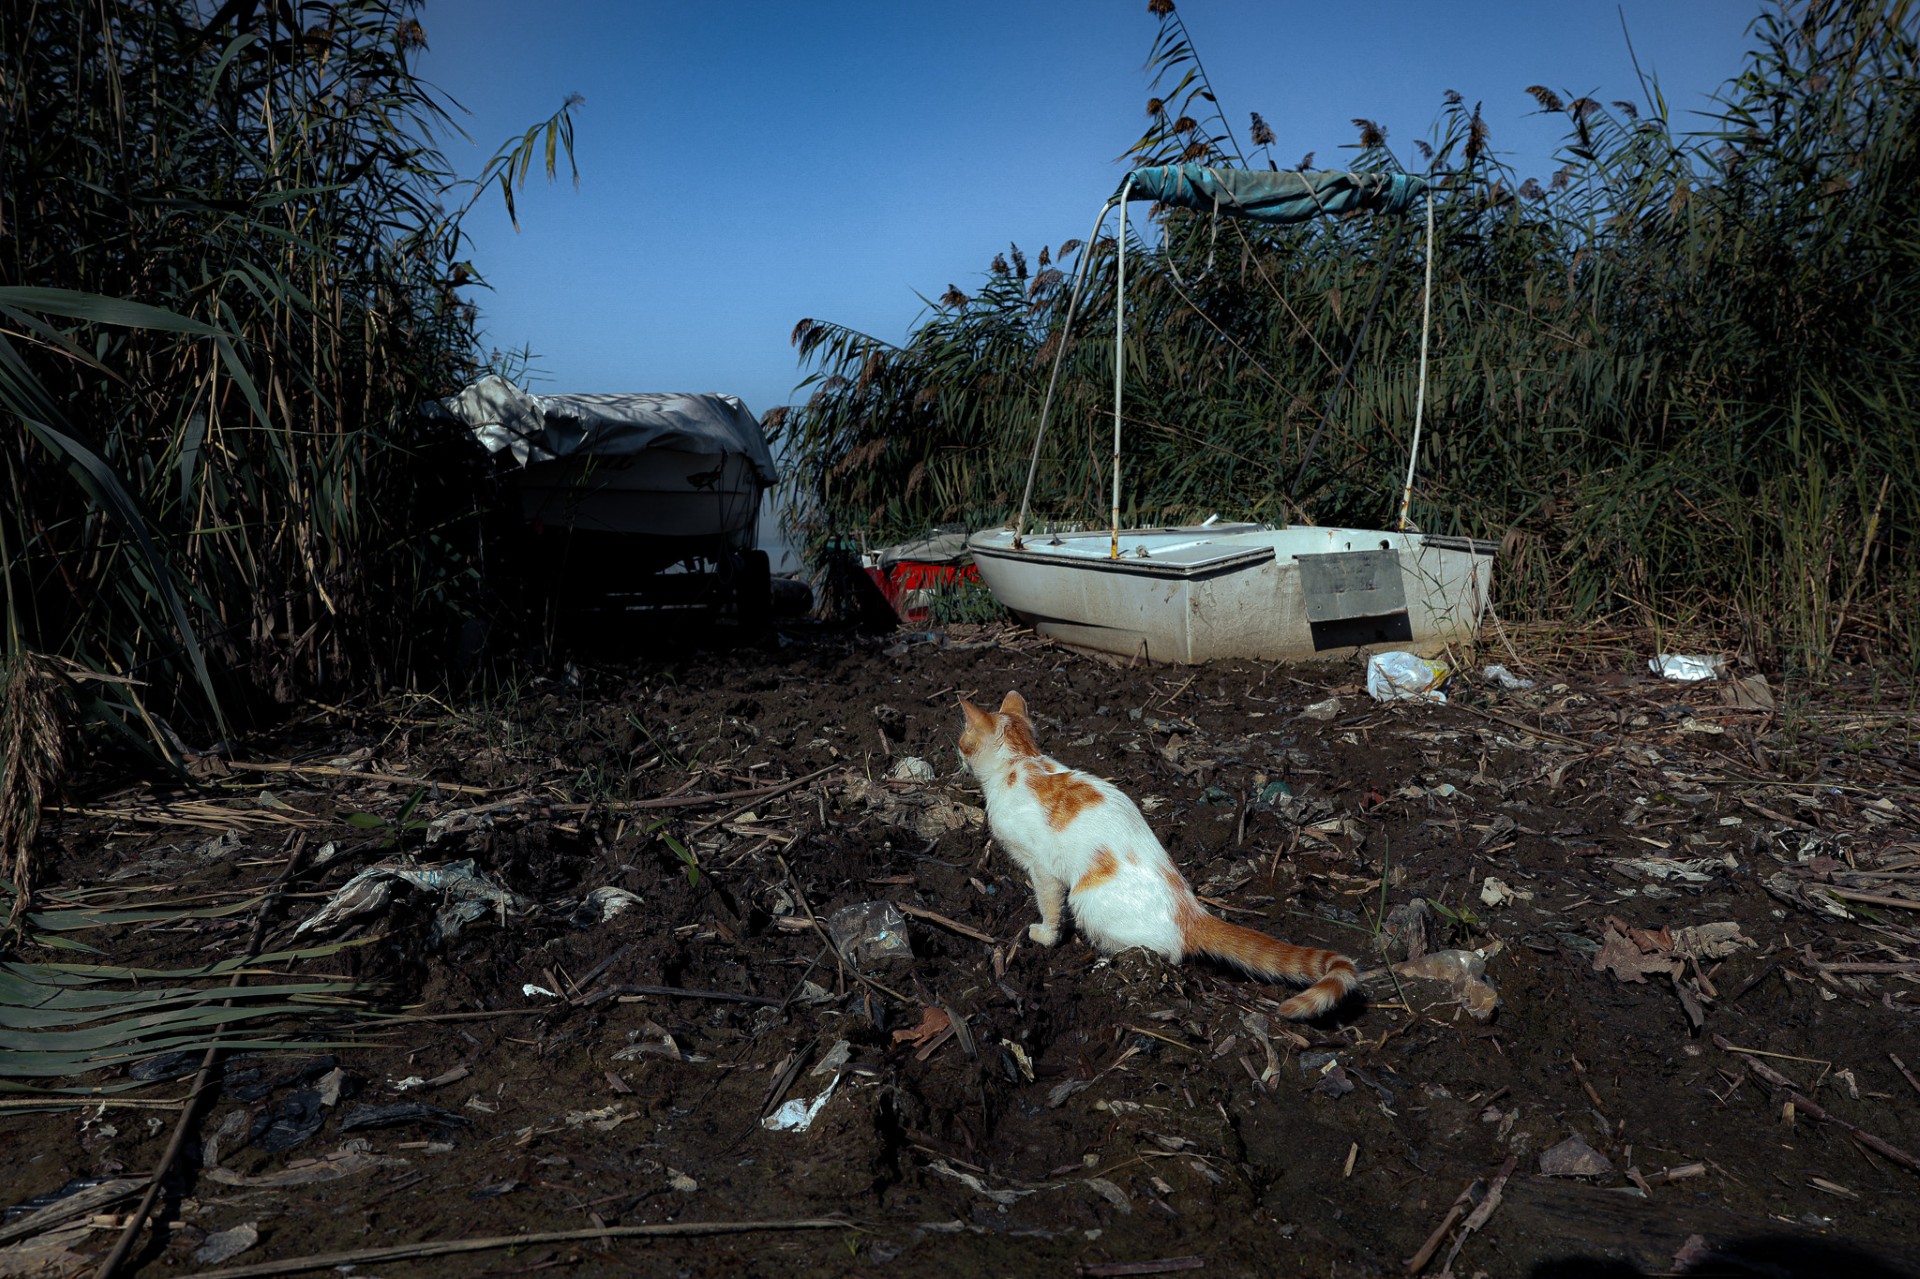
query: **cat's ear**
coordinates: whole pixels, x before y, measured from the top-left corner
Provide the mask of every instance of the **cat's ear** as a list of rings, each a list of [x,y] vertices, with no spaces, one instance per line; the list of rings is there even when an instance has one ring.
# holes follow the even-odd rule
[[[979,729],[985,732],[993,732],[994,724],[991,716],[963,697],[960,701],[960,706],[965,715],[969,728]]]
[[[1030,718],[1025,701],[1017,691],[1009,691],[1005,696],[999,708],[999,713],[1016,715],[1026,718]]]

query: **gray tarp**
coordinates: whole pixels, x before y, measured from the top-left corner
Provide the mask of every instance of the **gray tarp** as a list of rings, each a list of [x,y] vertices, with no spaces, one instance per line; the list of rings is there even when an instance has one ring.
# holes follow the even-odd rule
[[[1267,172],[1217,168],[1189,163],[1135,169],[1120,187],[1133,200],[1152,200],[1202,211],[1210,211],[1275,224],[1297,223],[1323,215],[1342,215],[1360,210],[1394,214],[1409,209],[1428,184],[1420,177],[1404,173],[1320,171]]]
[[[521,466],[583,454],[602,456],[629,455],[656,448],[701,453],[731,453],[749,457],[764,484],[776,484],[779,476],[760,423],[737,397],[718,394],[649,393],[534,395],[497,376],[490,376],[439,404],[491,452],[509,451]]]

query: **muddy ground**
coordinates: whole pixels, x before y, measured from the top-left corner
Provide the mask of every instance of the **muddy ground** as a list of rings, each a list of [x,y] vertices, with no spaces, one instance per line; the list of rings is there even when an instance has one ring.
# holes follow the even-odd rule
[[[248,982],[356,980],[360,1004],[313,1005],[269,1035],[329,1045],[229,1057],[134,1259],[140,1273],[284,1273],[264,1263],[358,1252],[357,1274],[964,1275],[1386,1275],[1531,1276],[1920,1274],[1920,1046],[1920,813],[1912,704],[1863,678],[1837,680],[1808,705],[1765,706],[1780,690],[1654,680],[1636,641],[1520,652],[1531,691],[1462,679],[1449,705],[1370,702],[1359,666],[1132,668],[997,627],[867,639],[801,627],[766,645],[583,666],[484,697],[325,708],[205,771],[199,792],[114,788],[101,776],[43,835],[40,904],[101,912],[60,932],[123,964],[174,970],[255,953],[273,954],[355,940],[330,954],[255,963]],[[1032,945],[1030,890],[990,843],[956,753],[956,693],[993,703],[1014,687],[1032,704],[1043,749],[1123,786],[1218,912],[1291,941],[1345,950],[1371,972],[1365,995],[1319,1025],[1280,1022],[1275,991],[1213,966]],[[162,1157],[200,1052],[137,1069],[168,1076],[82,1109],[0,1111],[0,1200],[14,1205],[76,1183],[144,1177]],[[496,895],[463,919],[436,918],[452,898],[399,884],[385,905],[335,928],[292,934],[359,870],[440,868],[466,860]],[[7,1246],[52,1273],[98,1264],[130,1209],[125,1197]],[[898,904],[910,953],[886,955],[901,929],[834,949],[822,925],[870,901]],[[1412,948],[1484,963],[1485,988],[1384,970]],[[411,1260],[379,1250],[554,1231],[571,1237]],[[622,1227],[751,1226],[738,1234],[620,1234]],[[30,945],[13,958],[42,964],[76,956]],[[812,1107],[804,1132],[765,1122]],[[42,1098],[63,1080],[12,1080]],[[82,1082],[130,1083],[122,1066]]]

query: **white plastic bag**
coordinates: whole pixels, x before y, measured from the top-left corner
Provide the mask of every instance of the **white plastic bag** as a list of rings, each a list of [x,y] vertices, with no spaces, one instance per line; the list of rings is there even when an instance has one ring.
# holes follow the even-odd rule
[[[1448,697],[1438,689],[1451,672],[1445,663],[1434,659],[1424,659],[1407,652],[1396,651],[1376,654],[1369,659],[1367,671],[1367,692],[1376,701],[1415,699],[1445,703]]]
[[[1661,653],[1649,661],[1649,669],[1667,679],[1685,682],[1696,682],[1718,679],[1724,672],[1727,659],[1718,655],[1704,656]]]

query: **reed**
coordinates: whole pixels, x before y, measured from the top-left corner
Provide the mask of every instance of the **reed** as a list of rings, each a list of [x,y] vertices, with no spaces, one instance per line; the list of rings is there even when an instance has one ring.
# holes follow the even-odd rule
[[[1633,100],[1601,102],[1534,84],[1527,92],[1567,130],[1552,174],[1522,177],[1500,161],[1479,105],[1449,93],[1429,136],[1398,157],[1382,124],[1360,119],[1357,168],[1415,167],[1436,192],[1434,352],[1414,518],[1425,529],[1501,538],[1500,606],[1510,619],[1713,631],[1770,670],[1817,675],[1838,660],[1889,660],[1920,671],[1920,564],[1913,553],[1919,511],[1920,243],[1912,234],[1920,199],[1920,12],[1911,0],[1807,0],[1761,13],[1742,75],[1722,88],[1711,128],[1678,132],[1655,80]],[[1127,519],[1160,523],[1228,515],[1379,526],[1390,520],[1412,424],[1420,303],[1419,234],[1365,219],[1274,230],[1163,208],[1128,252]],[[1111,403],[1111,241],[1052,252],[1056,267],[1026,280],[997,268],[971,296],[950,287],[900,347],[812,319],[794,332],[812,395],[781,423],[801,504],[816,523],[890,541],[941,523],[998,523],[1018,503],[1049,363],[1061,342],[1068,355],[1035,501],[1044,520],[1102,523]],[[1253,114],[1253,156],[1242,153],[1178,14],[1159,3],[1148,126],[1129,161],[1272,165],[1273,129]],[[1090,291],[1067,333],[1063,276],[1092,253]]]
[[[427,36],[408,0],[208,5],[194,0],[44,0],[0,29],[0,417],[19,424],[0,447],[0,585],[7,607],[7,653],[55,655],[110,680],[86,683],[81,708],[163,756],[222,735],[260,708],[322,689],[406,681],[478,601],[474,459],[417,409],[458,386],[484,363],[466,290],[483,283],[467,258],[463,220],[485,193],[512,194],[536,164],[553,177],[563,151],[571,163],[573,101],[499,150],[478,176],[452,171],[436,140],[456,131],[451,105],[414,73]]]

